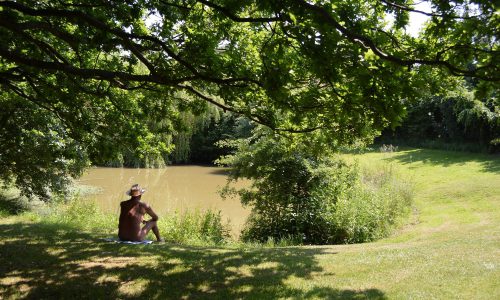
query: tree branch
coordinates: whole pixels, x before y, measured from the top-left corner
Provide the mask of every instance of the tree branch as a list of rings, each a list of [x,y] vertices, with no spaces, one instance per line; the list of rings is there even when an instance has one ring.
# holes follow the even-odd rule
[[[170,79],[157,75],[159,74],[142,75],[132,74],[119,71],[112,71],[99,69],[79,68],[59,62],[50,62],[29,58],[20,54],[9,51],[2,47],[0,47],[0,55],[8,59],[13,62],[24,65],[28,67],[34,67],[47,70],[60,71],[70,74],[79,76],[83,78],[103,79],[109,81],[114,81],[117,79],[128,81],[141,82],[149,82],[169,85],[174,86],[180,83],[197,79],[194,77],[186,77],[175,79]]]
[[[453,75],[468,76],[475,77],[487,81],[499,81],[500,77],[496,77],[493,75],[492,77],[479,75],[473,71],[461,69],[453,65],[447,61],[440,60],[418,59],[405,59],[386,53],[376,45],[374,41],[370,38],[353,32],[345,27],[335,20],[329,12],[322,7],[315,5],[303,0],[293,0],[300,6],[309,10],[318,16],[323,21],[331,25],[338,30],[347,38],[351,41],[359,44],[366,49],[370,49],[379,57],[385,60],[404,66],[411,66],[416,64],[446,67]]]
[[[33,9],[12,1],[0,1],[0,7],[5,7],[17,10],[25,14],[33,16],[49,16],[80,20],[85,22],[89,25],[119,37],[124,41],[128,39],[128,43],[133,43],[130,39],[138,39],[152,42],[158,45],[171,57],[185,67],[198,79],[210,82],[222,84],[230,84],[238,82],[247,82],[262,86],[262,84],[256,80],[248,78],[215,78],[201,73],[193,66],[183,59],[172,50],[162,41],[156,37],[153,36],[132,34],[116,28],[112,28],[101,21],[96,19],[91,16],[80,11],[49,9]]]
[[[450,15],[446,15],[430,13],[423,11],[415,9],[410,8],[410,7],[391,2],[384,0],[378,0],[381,2],[389,6],[394,7],[398,9],[410,12],[413,12],[425,15],[431,17],[445,18],[458,19],[464,19],[462,20],[471,19],[476,19],[480,17],[481,17],[481,15],[462,17]]]
[[[190,86],[186,85],[178,85],[178,87],[182,88],[202,99],[226,111],[230,111],[237,114],[241,115],[245,115],[249,119],[257,123],[268,127],[273,130],[277,132],[286,132],[295,134],[312,132],[321,129],[325,128],[325,126],[319,126],[308,128],[301,129],[285,128],[278,128],[266,121],[264,117],[256,114],[248,114],[247,112],[239,110],[233,108],[220,103],[213,99],[203,94],[194,88]]]
[[[236,22],[260,23],[275,22],[285,21],[282,17],[258,17],[254,18],[250,17],[246,18],[239,17],[232,13],[230,10],[225,7],[216,4],[209,1],[201,0],[196,1],[200,3],[201,3],[211,8],[220,12],[227,17],[232,20]]]
[[[72,127],[68,124],[66,119],[60,116],[60,114],[54,109],[48,106],[44,105],[41,101],[37,101],[37,99],[27,94],[20,88],[6,80],[2,80],[1,76],[0,79],[0,84],[5,86],[20,97],[25,99],[39,107],[49,112],[50,112],[66,126],[66,128],[70,128]]]

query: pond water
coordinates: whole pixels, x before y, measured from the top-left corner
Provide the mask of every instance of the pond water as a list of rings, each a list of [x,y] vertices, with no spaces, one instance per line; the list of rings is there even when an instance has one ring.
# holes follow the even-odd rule
[[[224,168],[205,166],[169,166],[162,169],[105,168],[91,168],[78,180],[78,184],[96,187],[100,192],[89,197],[96,200],[99,206],[103,211],[119,215],[119,202],[131,198],[125,194],[132,184],[138,183],[147,190],[141,200],[150,204],[155,212],[160,216],[175,212],[179,212],[211,209],[215,211],[220,211],[224,221],[229,219],[233,234],[240,232],[249,213],[249,209],[243,207],[238,199],[221,199],[217,191],[225,185],[227,178]],[[236,182],[236,187],[249,184],[245,182]]]

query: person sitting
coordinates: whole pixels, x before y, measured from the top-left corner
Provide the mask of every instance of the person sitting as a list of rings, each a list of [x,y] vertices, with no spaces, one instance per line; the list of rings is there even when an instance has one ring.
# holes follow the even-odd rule
[[[127,193],[131,198],[120,203],[121,211],[120,211],[118,235],[120,240],[127,241],[142,242],[151,229],[159,242],[162,241],[157,225],[158,217],[157,215],[148,204],[140,201],[143,193],[144,194],[145,190],[141,188],[138,184],[134,184]],[[144,220],[145,213],[147,214],[152,218],[148,221]],[[145,225],[141,229],[141,223]]]

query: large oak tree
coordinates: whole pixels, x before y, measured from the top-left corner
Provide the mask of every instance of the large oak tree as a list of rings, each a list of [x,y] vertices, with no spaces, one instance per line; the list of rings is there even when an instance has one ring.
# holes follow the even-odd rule
[[[134,147],[142,156],[169,150],[168,142],[156,133],[167,134],[173,130],[177,109],[197,109],[208,103],[239,114],[284,134],[304,133],[308,140],[334,147],[371,137],[385,127],[398,122],[404,113],[403,100],[412,98],[419,90],[431,88],[436,76],[454,76],[475,78],[483,89],[498,89],[498,31],[500,18],[493,0],[428,1],[433,11],[419,11],[411,0],[322,1],[316,0],[253,1],[219,0],[132,0],[120,1],[88,0],[62,1],[0,1],[0,100],[2,104],[0,164],[4,171],[2,178],[15,177],[27,192],[42,193],[44,183],[49,183],[48,189],[58,187],[48,181],[37,181],[33,178],[44,174],[77,175],[81,167],[77,162],[88,155],[97,157],[111,155],[122,147]],[[426,15],[429,19],[424,32],[417,38],[406,32],[410,13]],[[54,161],[60,161],[63,167],[54,166]],[[48,140],[53,147],[43,148]]]

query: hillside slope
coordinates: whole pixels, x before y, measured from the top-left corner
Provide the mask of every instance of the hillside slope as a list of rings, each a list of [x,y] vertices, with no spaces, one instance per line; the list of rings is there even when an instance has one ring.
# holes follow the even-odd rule
[[[415,181],[415,211],[408,224],[389,238],[368,244],[271,248],[207,248],[162,244],[132,246],[103,243],[90,232],[78,232],[78,228],[64,227],[39,221],[29,215],[9,216],[0,218],[0,299],[20,298],[124,298],[192,299],[201,298],[229,299],[244,298],[252,299],[302,298],[410,299],[500,299],[500,171],[500,157],[429,150],[411,149],[393,153],[369,153],[355,156],[363,163],[389,162]]]

